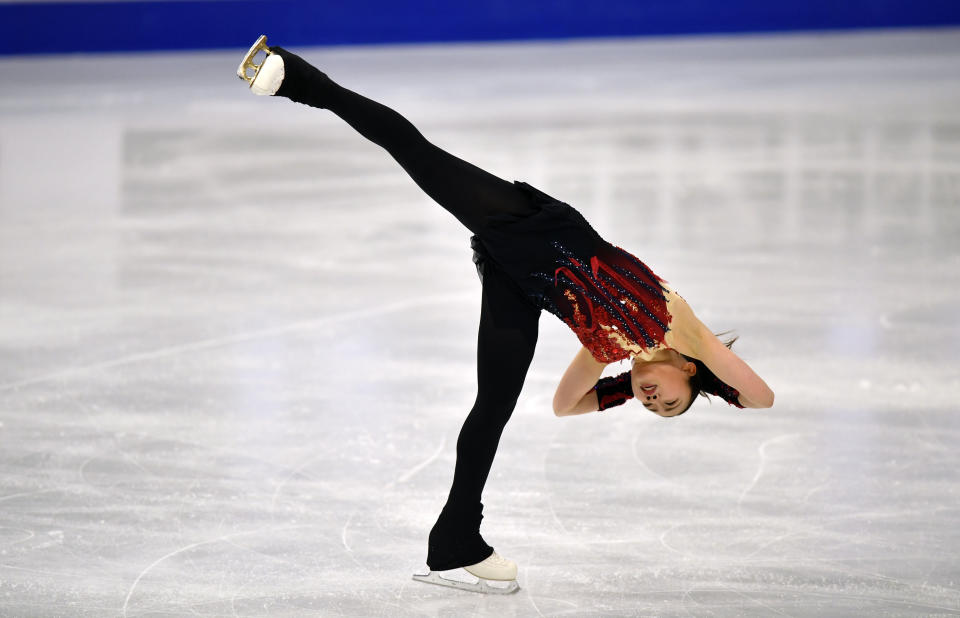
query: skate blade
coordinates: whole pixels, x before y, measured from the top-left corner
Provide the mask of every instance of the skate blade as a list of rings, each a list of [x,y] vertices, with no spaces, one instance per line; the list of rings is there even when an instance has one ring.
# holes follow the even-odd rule
[[[261,35],[251,47],[243,59],[238,68],[237,73],[238,77],[252,85],[258,74],[260,69],[265,61],[267,56],[271,53],[266,43],[267,38],[266,35]],[[254,62],[256,56],[260,51],[264,52],[264,61],[258,64]],[[247,72],[251,70],[253,71],[252,76]]]
[[[414,574],[413,579],[420,582],[438,585],[468,591],[486,594],[511,594],[517,592],[520,588],[516,580],[512,580],[503,582],[496,582],[503,585],[494,585],[491,580],[487,580],[480,578],[474,583],[457,580],[441,576],[439,572],[431,571],[426,574]]]

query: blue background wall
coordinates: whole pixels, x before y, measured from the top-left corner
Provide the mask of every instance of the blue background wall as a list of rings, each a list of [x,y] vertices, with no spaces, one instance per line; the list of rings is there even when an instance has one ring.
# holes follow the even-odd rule
[[[247,47],[258,34],[267,33],[273,41],[287,45],[380,43],[716,33],[960,25],[960,0],[599,0],[595,1],[551,0],[366,0],[315,2],[304,0],[232,0],[188,1],[177,0],[146,2],[0,2],[0,54]]]

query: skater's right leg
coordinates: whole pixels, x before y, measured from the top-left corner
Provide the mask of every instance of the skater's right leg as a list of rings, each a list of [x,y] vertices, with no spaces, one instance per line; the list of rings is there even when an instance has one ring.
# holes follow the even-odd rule
[[[529,215],[533,209],[526,195],[510,183],[447,152],[428,141],[412,123],[392,109],[343,87],[301,58],[279,47],[271,47],[270,51],[282,59],[282,80],[275,94],[306,105],[330,110],[369,140],[387,150],[422,190],[475,234],[482,229],[486,217],[499,214]]]
[[[434,571],[443,571],[472,565],[492,556],[493,550],[479,534],[482,515],[482,492],[497,451],[502,432],[514,409],[536,346],[539,314],[504,272],[487,262],[484,266],[481,316],[478,335],[477,366],[478,394],[474,405],[463,425],[457,443],[457,457],[453,482],[448,499],[429,537],[427,565]]]

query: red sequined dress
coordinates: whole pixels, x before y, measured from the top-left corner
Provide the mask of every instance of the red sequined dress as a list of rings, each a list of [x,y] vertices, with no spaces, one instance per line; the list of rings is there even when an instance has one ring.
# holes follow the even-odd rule
[[[570,327],[582,343],[599,362],[609,363],[640,355],[645,357],[664,345],[672,320],[667,305],[673,291],[640,260],[628,252],[605,241],[574,208],[523,182],[515,181],[514,185],[526,192],[538,209],[528,216],[498,215],[488,218],[484,230],[471,238],[475,262],[482,277],[482,267],[488,259],[505,271],[534,305],[555,315]]]

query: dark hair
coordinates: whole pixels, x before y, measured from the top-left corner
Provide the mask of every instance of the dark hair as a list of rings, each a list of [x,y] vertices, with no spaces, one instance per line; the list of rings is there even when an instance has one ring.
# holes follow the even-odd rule
[[[691,392],[690,400],[685,408],[680,412],[673,416],[678,416],[684,413],[692,406],[698,395],[705,397],[709,400],[709,394],[703,390],[704,383],[718,381],[716,377],[713,373],[703,362],[696,358],[683,355],[686,360],[693,363],[696,367],[696,373],[688,379]],[[722,343],[729,349],[739,337],[735,335]],[[719,338],[730,334],[731,330],[717,334],[715,335]]]

